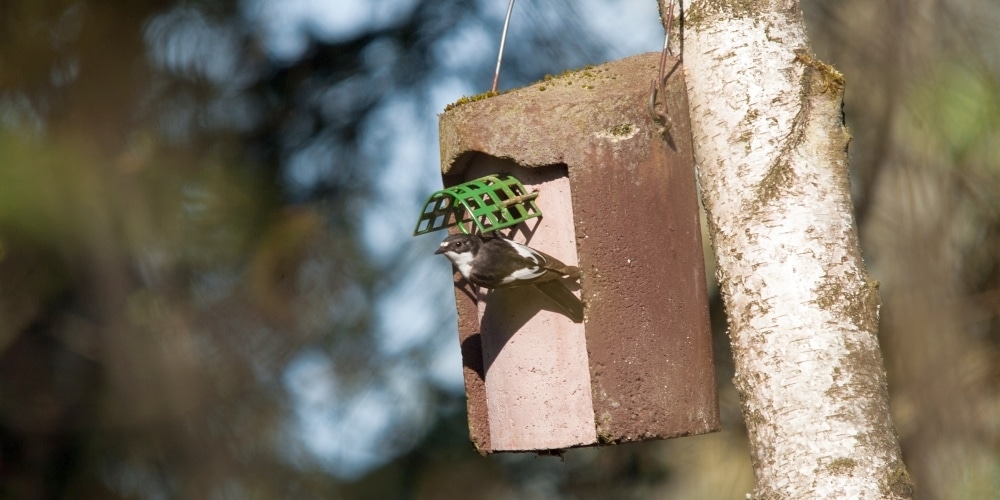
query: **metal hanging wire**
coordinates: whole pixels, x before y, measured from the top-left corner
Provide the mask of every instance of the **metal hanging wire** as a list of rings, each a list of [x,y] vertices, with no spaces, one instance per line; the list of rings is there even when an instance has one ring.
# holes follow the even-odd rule
[[[515,0],[510,0],[506,14],[500,43],[499,50],[495,72],[490,93],[497,93],[499,76],[501,68],[503,54],[510,20]]]
[[[666,69],[666,65],[668,56],[672,55],[669,42],[672,26],[675,0],[671,0],[666,15],[666,22],[665,37],[660,59],[658,71],[656,79],[652,82],[648,110],[652,119],[663,126],[665,130],[669,130],[672,124],[667,107],[666,102],[664,99],[662,110],[656,107],[656,101],[658,94],[665,97]]]

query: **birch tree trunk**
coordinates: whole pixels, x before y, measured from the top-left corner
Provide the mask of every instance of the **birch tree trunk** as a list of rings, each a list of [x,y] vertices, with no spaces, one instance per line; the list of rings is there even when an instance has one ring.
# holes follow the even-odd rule
[[[717,274],[726,308],[736,371],[734,382],[740,394],[750,440],[756,498],[912,498],[912,484],[904,465],[890,414],[885,374],[877,337],[879,301],[878,284],[868,276],[861,254],[850,199],[847,148],[850,139],[841,111],[844,80],[836,70],[812,58],[798,1],[697,0],[684,3],[682,57],[687,79],[696,162],[717,263]]]

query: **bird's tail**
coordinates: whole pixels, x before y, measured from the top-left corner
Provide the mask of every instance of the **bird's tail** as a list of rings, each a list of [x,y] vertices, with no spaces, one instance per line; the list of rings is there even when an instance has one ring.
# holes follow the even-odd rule
[[[581,272],[579,268],[575,266],[566,266],[561,270],[564,276],[573,280],[578,280],[581,276]]]
[[[578,323],[582,322],[584,317],[584,307],[582,301],[578,298],[561,282],[557,280],[553,280],[534,284],[538,289],[563,309],[567,316],[575,322]]]

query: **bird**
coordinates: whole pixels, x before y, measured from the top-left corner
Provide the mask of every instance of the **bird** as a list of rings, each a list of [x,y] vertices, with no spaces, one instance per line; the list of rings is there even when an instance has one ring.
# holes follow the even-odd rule
[[[460,233],[448,236],[434,253],[444,255],[467,281],[475,285],[490,289],[533,285],[559,306],[569,318],[578,323],[583,321],[583,303],[561,282],[562,277],[577,280],[582,276],[578,267],[567,265],[545,253],[501,236],[486,236]]]

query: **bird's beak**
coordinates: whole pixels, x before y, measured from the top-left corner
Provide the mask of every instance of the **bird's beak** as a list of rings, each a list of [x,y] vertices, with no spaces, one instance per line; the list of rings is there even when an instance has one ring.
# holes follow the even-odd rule
[[[441,254],[445,252],[446,251],[445,247],[440,247],[436,250],[435,250],[434,254]]]

